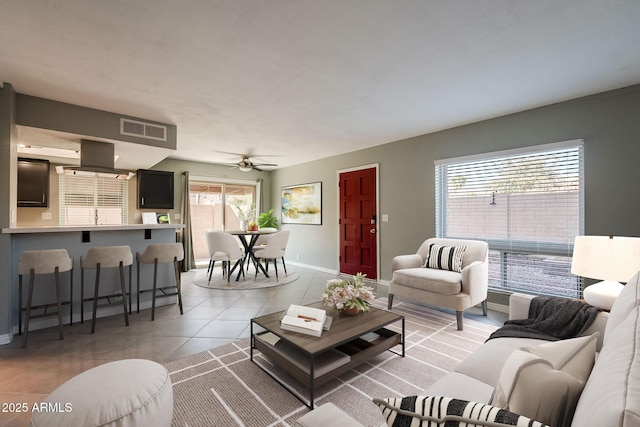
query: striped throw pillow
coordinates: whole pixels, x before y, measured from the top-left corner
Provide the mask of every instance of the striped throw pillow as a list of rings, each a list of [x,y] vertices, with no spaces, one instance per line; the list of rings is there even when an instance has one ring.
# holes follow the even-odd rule
[[[467,246],[444,246],[435,244],[431,244],[429,248],[429,252],[425,267],[429,268],[454,271],[458,272],[462,272],[462,260]]]
[[[379,406],[389,427],[408,427],[416,425],[435,427],[451,427],[474,426],[499,427],[516,426],[541,427],[550,427],[545,424],[511,412],[486,404],[455,399],[450,397],[430,396],[412,396],[403,398],[373,399],[374,403]]]

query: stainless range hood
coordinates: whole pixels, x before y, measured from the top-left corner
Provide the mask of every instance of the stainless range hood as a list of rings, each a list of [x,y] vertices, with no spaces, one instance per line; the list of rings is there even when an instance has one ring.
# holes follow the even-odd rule
[[[130,171],[115,169],[115,147],[113,143],[104,142],[81,139],[80,162],[80,167],[69,166],[59,167],[56,168],[58,173],[88,176],[98,176],[116,179],[129,179],[136,175]]]

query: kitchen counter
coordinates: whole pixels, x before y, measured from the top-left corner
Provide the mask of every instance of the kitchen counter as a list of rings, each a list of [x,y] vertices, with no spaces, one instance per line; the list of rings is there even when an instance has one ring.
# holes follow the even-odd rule
[[[184,228],[184,224],[128,224],[124,225],[98,225],[76,226],[54,226],[32,227],[25,227],[3,228],[2,231],[3,234],[18,234],[41,233],[48,233],[94,231],[114,231],[156,229],[177,229]]]

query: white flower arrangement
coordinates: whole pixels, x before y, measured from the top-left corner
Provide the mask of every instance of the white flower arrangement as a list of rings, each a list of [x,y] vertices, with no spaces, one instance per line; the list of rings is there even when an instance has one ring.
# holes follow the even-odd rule
[[[361,273],[357,273],[354,277],[352,282],[347,279],[334,279],[328,280],[322,295],[322,301],[327,305],[340,310],[347,308],[357,308],[361,311],[365,312],[370,310],[370,304],[375,298],[372,287],[366,286],[364,279],[367,276]]]

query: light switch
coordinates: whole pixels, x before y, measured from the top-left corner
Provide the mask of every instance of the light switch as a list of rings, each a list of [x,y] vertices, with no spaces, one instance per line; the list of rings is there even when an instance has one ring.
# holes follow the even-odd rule
[[[50,212],[43,212],[42,215],[42,219],[45,220],[51,220],[52,218],[52,213]]]
[[[389,217],[388,214],[383,214],[382,217],[382,222],[387,222],[389,221]]]

